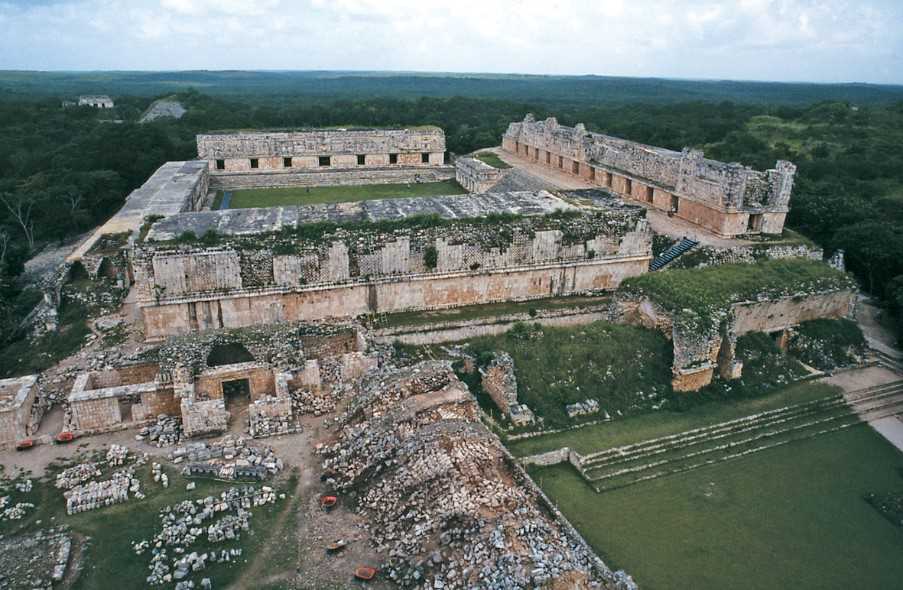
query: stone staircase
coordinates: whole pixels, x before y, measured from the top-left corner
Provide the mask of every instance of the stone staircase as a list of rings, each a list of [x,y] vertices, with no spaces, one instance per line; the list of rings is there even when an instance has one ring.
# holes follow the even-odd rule
[[[593,453],[581,457],[579,470],[584,478],[600,493],[738,458],[767,449],[837,431],[880,418],[903,414],[903,379],[894,382],[853,392],[845,397],[839,394],[817,400],[788,406],[671,435]]]
[[[694,248],[700,242],[684,237],[677,243],[673,245],[662,253],[650,263],[650,271],[656,271],[660,270],[677,258]]]

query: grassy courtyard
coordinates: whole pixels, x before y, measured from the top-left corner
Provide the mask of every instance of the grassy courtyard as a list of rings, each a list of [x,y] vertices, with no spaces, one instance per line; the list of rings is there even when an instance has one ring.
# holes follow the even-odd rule
[[[903,573],[903,530],[885,519],[862,498],[869,491],[883,492],[903,489],[903,456],[866,425],[757,453],[745,458],[598,495],[568,465],[530,470],[534,478],[611,567],[625,568],[644,589],[659,590],[754,590],[792,587],[798,590],[855,588],[884,589],[899,588]]]
[[[241,208],[287,206],[327,203],[352,202],[380,199],[450,195],[463,194],[467,192],[454,180],[428,183],[384,184],[352,186],[300,187],[254,189],[233,191],[229,208]],[[218,206],[221,199],[218,195],[214,208]]]

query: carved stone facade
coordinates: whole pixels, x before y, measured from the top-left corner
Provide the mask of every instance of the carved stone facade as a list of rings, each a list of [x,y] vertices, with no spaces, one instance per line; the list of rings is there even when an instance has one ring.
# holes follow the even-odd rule
[[[110,109],[114,107],[114,102],[108,95],[84,95],[79,97],[78,102],[78,106],[89,106],[95,108],[106,109]]]
[[[153,227],[146,242],[135,247],[132,258],[135,290],[143,315],[146,339],[153,340],[196,331],[303,320],[352,317],[365,314],[432,309],[604,291],[616,288],[624,278],[646,272],[651,255],[651,239],[642,208],[613,201],[611,207],[577,208],[546,192],[405,199],[279,209],[203,212],[172,217]],[[385,221],[431,213],[447,221],[419,228],[371,229],[367,225],[340,225],[358,220]],[[219,244],[180,244],[172,239],[189,230],[200,236],[213,227],[221,238]],[[325,219],[337,224],[335,230],[304,239],[304,226]],[[490,214],[515,213],[519,216],[488,222],[483,219]]]
[[[796,167],[788,161],[778,161],[774,169],[763,172],[735,163],[724,163],[704,158],[702,151],[685,148],[681,153],[586,131],[582,123],[572,127],[559,125],[554,117],[539,122],[528,114],[522,122],[511,123],[502,140],[503,149],[540,166],[544,166],[581,177],[622,197],[668,213],[704,228],[720,236],[729,237],[745,234],[781,234],[787,213]]]
[[[441,169],[451,178],[452,169],[445,165],[445,134],[439,127],[425,126],[406,129],[320,129],[278,132],[250,132],[201,134],[197,136],[198,158],[207,161],[216,187],[235,188],[248,186],[313,185],[320,177],[309,172],[350,171],[372,171],[361,176],[370,179],[358,183],[399,181],[399,170],[405,170],[402,182],[416,181],[417,170]],[[337,177],[324,174],[322,181]],[[374,170],[385,170],[385,175],[378,174]]]

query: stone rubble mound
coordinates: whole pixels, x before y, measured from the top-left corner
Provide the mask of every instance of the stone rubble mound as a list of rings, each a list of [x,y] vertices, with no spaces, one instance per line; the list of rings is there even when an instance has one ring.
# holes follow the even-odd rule
[[[55,486],[59,489],[69,490],[78,486],[89,480],[101,476],[101,471],[97,462],[86,462],[67,468],[56,476]]]
[[[140,429],[139,433],[135,438],[140,441],[144,440],[158,448],[173,446],[179,443],[182,437],[181,418],[164,414],[157,415],[156,423]]]
[[[0,521],[20,520],[25,517],[29,510],[35,509],[34,503],[20,502],[10,506],[11,500],[10,496],[4,496],[0,498]],[[4,586],[0,585],[0,589]]]
[[[200,499],[183,501],[160,511],[161,530],[151,539],[133,543],[134,552],[139,556],[151,549],[150,574],[145,581],[152,586],[176,582],[184,588],[189,588],[187,577],[206,568],[210,563],[229,563],[239,558],[243,552],[241,548],[187,552],[195,542],[215,544],[239,540],[242,532],[250,530],[251,508],[273,504],[279,499],[285,499],[285,494],[277,494],[273,488],[266,486],[259,487],[243,486],[229,488],[217,497],[209,496]],[[200,585],[204,588],[212,588],[212,582],[206,577]]]
[[[63,494],[66,500],[66,510],[69,515],[101,508],[128,501],[130,491],[137,499],[141,499],[145,496],[140,493],[140,482],[134,475],[134,467],[128,468],[115,472],[109,480],[93,481],[76,486]]]
[[[248,479],[262,480],[278,473],[284,468],[283,462],[270,447],[249,445],[244,437],[227,436],[217,442],[197,442],[178,447],[170,453],[170,459],[175,463],[185,463],[181,473],[186,476],[207,476],[225,480]]]
[[[341,419],[342,430],[337,443],[321,448],[327,480],[339,493],[355,491],[359,499],[357,509],[366,519],[371,543],[387,558],[381,571],[402,588],[464,589],[477,587],[494,589],[543,588],[565,580],[568,588],[601,588],[601,579],[594,567],[593,557],[583,546],[570,538],[552,515],[542,508],[535,492],[521,480],[522,472],[514,467],[499,440],[478,421],[476,403],[445,362],[425,362],[405,369],[386,371],[367,380],[358,399]]]
[[[68,567],[78,567],[69,563],[72,546],[72,540],[66,527],[60,527],[40,530],[32,533],[7,537],[0,535],[0,589],[50,589],[56,584],[62,581]]]

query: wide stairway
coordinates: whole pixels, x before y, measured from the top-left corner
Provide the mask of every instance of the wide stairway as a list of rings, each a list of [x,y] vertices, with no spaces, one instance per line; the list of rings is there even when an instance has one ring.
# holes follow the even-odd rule
[[[684,237],[677,243],[673,245],[662,253],[650,263],[650,271],[656,271],[661,269],[676,259],[696,246],[700,242]]]
[[[903,380],[848,393],[846,399],[839,394],[813,401],[788,406],[667,436],[605,450],[583,456],[580,472],[600,493],[738,458],[771,448],[841,430],[876,419],[903,413]]]

